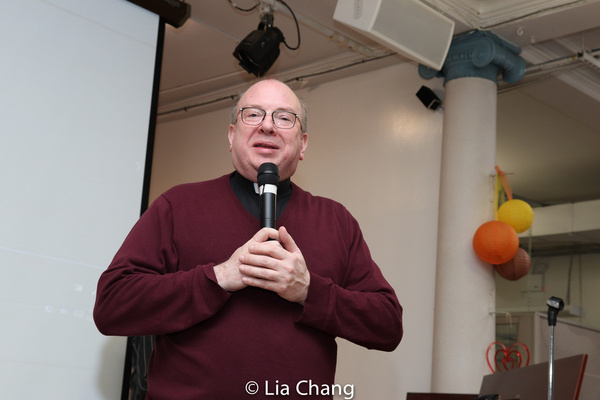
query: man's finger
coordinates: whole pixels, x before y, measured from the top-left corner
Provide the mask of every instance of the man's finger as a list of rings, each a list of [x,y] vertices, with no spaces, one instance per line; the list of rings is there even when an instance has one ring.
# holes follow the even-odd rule
[[[290,252],[295,252],[299,251],[299,249],[295,242],[285,227],[281,226],[279,230],[279,238],[280,242],[285,249]]]

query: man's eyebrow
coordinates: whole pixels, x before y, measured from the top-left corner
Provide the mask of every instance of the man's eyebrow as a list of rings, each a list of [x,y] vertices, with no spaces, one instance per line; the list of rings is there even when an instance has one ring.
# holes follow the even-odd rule
[[[299,114],[299,112],[295,111],[295,110],[282,107],[283,108],[277,108],[272,112],[278,111],[282,111],[289,112],[295,114]],[[264,110],[264,106],[259,105],[247,104],[249,105],[240,106],[240,108],[251,108],[249,107],[255,108],[259,108]]]

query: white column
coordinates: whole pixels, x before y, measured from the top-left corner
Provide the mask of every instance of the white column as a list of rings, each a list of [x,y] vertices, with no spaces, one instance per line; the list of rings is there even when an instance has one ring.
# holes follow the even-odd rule
[[[472,240],[474,233],[481,224],[493,219],[493,182],[496,142],[496,110],[497,86],[495,82],[481,78],[462,78],[447,82],[444,103],[444,120],[437,264],[433,355],[432,392],[461,393],[478,393],[483,375],[489,372],[485,356],[486,350],[495,337],[495,320],[494,316],[495,296],[494,276],[492,266],[480,260],[473,251]]]
[[[474,31],[454,38],[441,72],[419,65],[419,74],[424,78],[445,77],[444,122],[437,256],[432,378],[432,391],[451,393],[478,393],[484,375],[491,373],[487,365],[486,352],[490,344],[495,341],[495,287],[493,266],[482,261],[476,255],[472,246],[472,238],[479,226],[494,219],[493,205],[496,146],[497,79],[500,74],[507,83],[515,83],[525,74],[525,62],[519,55],[520,49],[504,41],[490,32]]]

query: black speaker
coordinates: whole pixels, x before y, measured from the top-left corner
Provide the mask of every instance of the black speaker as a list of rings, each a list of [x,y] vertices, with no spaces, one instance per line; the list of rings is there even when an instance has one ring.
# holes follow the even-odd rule
[[[188,4],[178,0],[126,0],[141,7],[158,15],[167,23],[176,28],[181,27],[191,15],[191,6]]]
[[[432,110],[436,110],[442,103],[435,93],[429,88],[425,86],[422,86],[416,94],[425,107]]]

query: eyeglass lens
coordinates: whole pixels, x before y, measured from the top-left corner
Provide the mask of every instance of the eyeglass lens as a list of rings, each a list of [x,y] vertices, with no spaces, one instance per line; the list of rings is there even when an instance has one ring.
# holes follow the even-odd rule
[[[267,113],[265,110],[254,107],[250,107],[246,108],[241,108],[241,114],[242,120],[245,124],[255,126],[261,124]],[[286,111],[274,111],[271,113],[273,122],[278,128],[289,129],[295,125],[296,117],[294,113]]]

